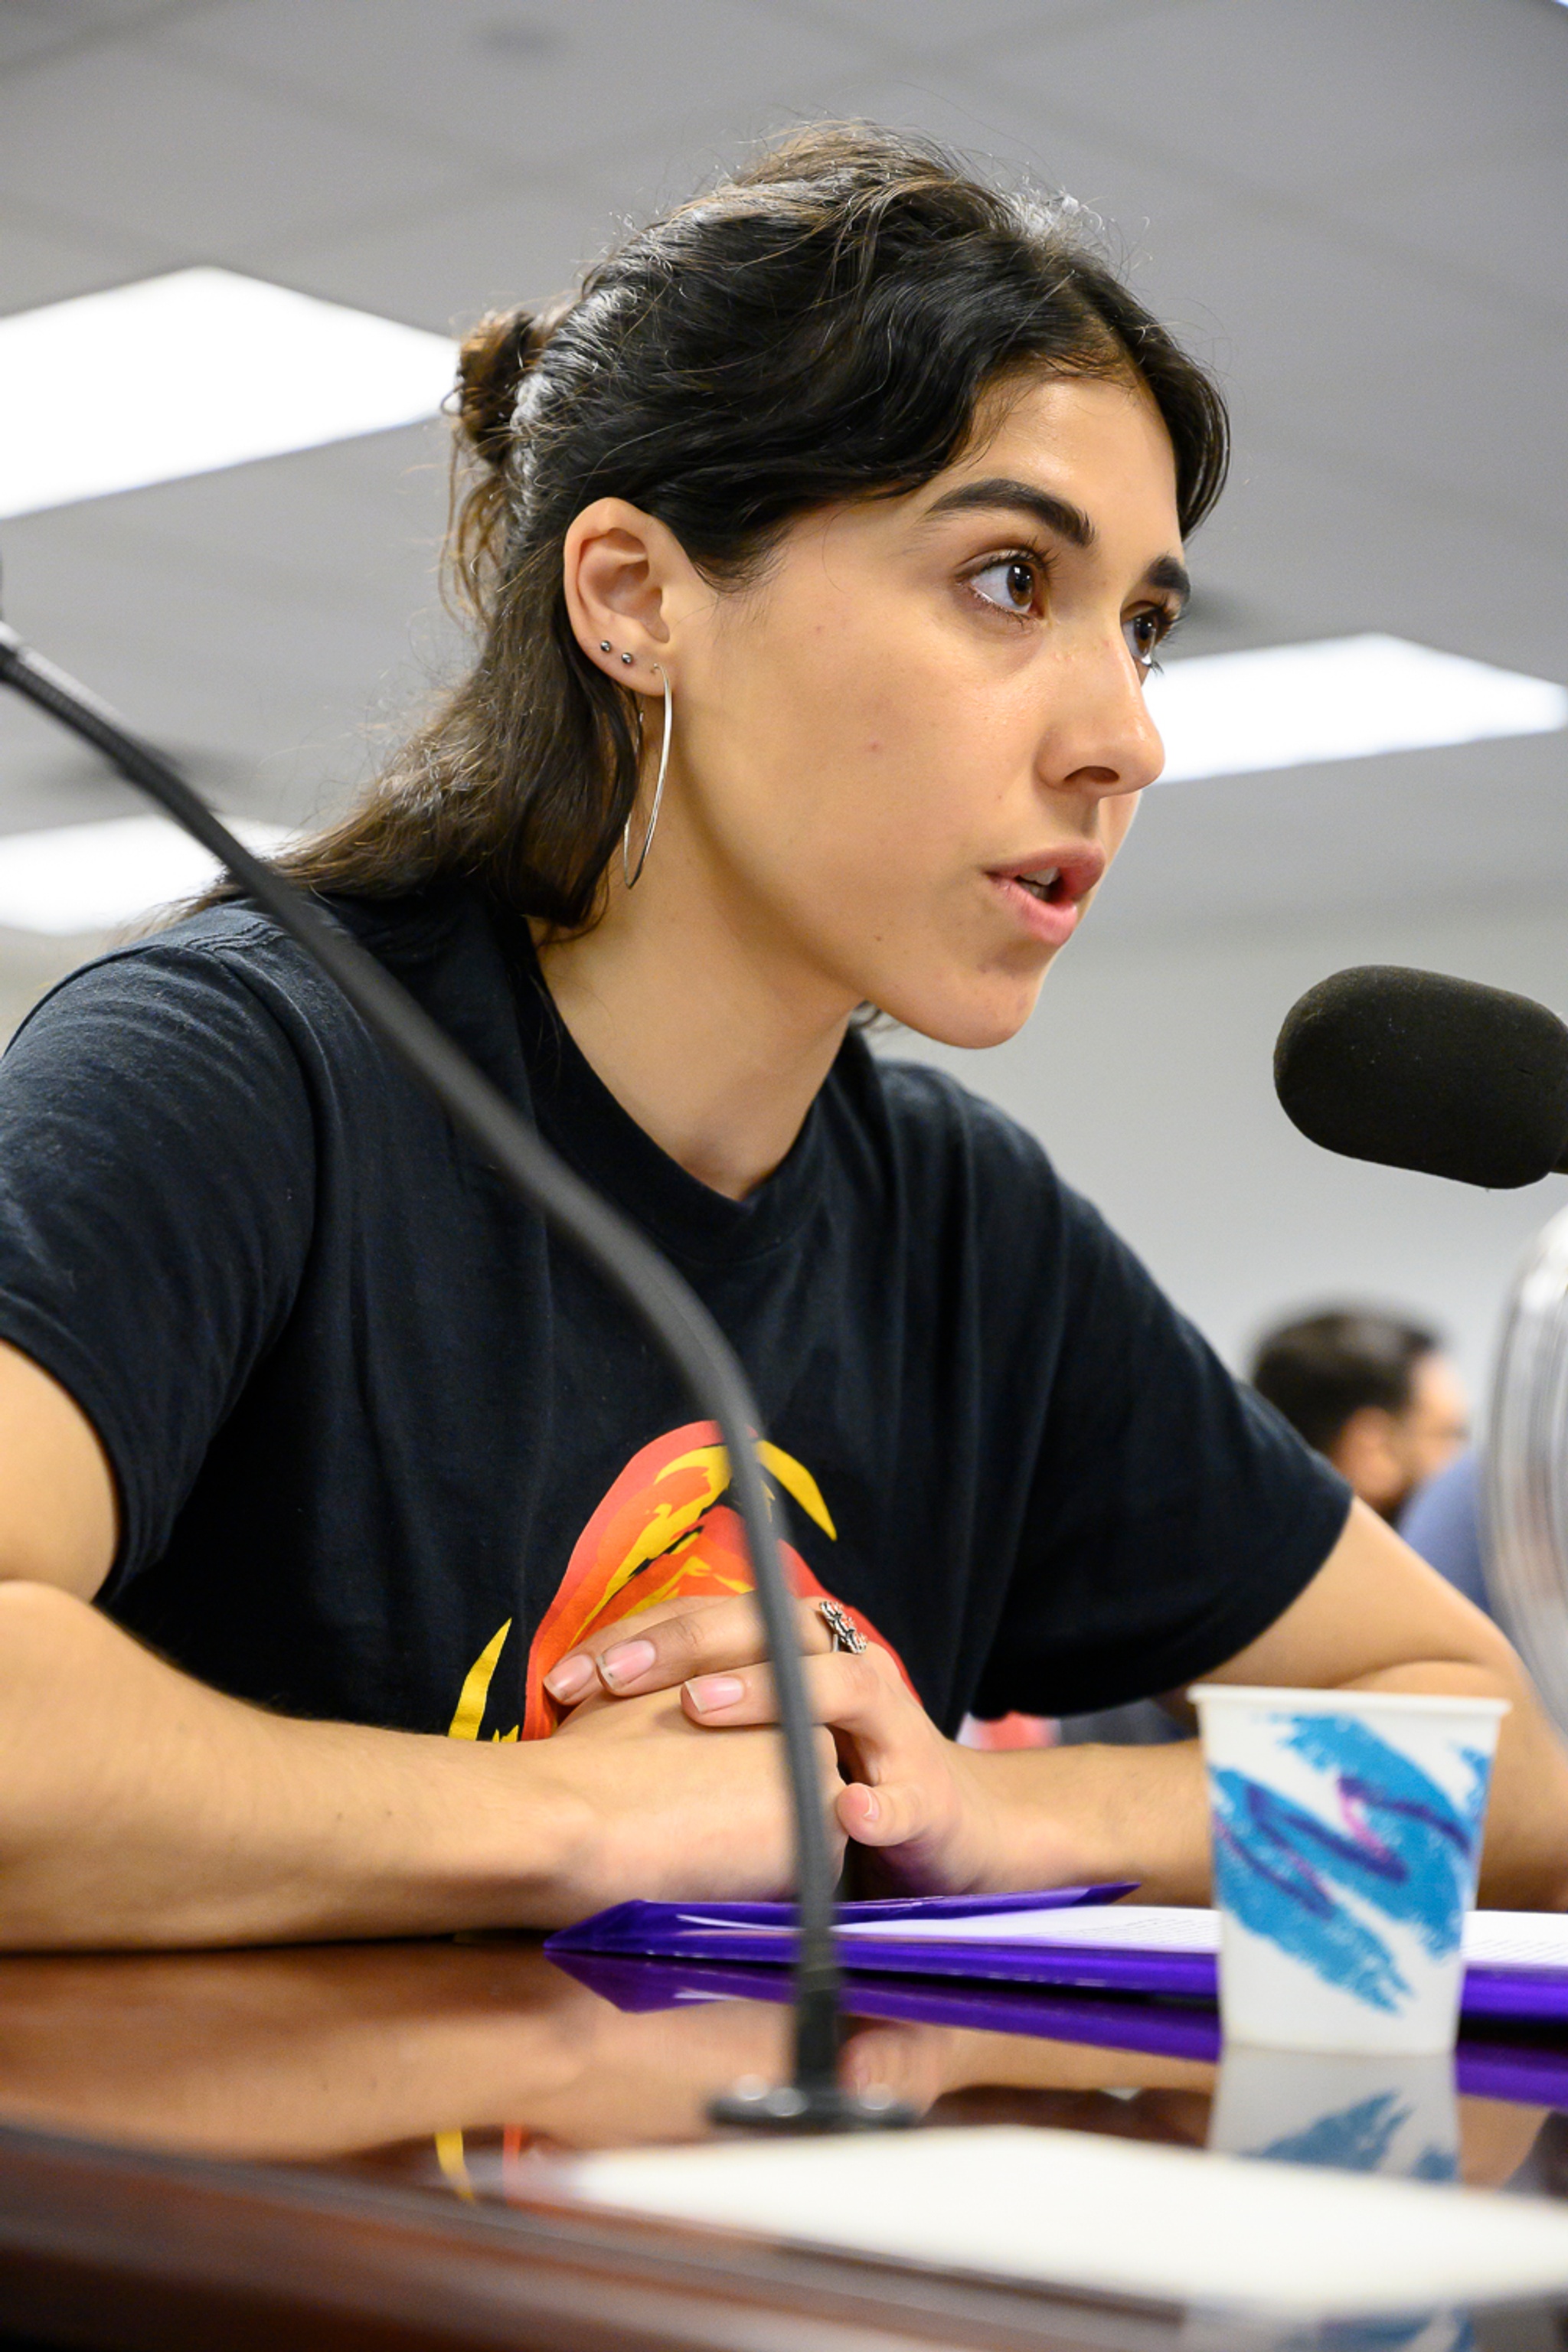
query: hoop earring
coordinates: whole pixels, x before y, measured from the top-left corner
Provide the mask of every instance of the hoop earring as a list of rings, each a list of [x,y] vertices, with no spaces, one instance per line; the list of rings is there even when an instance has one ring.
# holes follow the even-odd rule
[[[660,665],[653,664],[663,682],[663,729],[654,801],[646,834],[634,869],[630,858],[631,814],[627,818],[622,835],[622,863],[625,883],[627,889],[635,887],[643,872],[658,819],[666,781],[673,728],[673,694],[668,676]]]

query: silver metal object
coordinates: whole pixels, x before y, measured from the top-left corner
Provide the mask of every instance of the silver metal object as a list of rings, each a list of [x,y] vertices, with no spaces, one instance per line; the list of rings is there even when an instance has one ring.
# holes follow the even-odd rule
[[[868,1644],[865,1637],[840,1604],[830,1599],[819,1599],[816,1604],[817,1612],[832,1637],[831,1651],[860,1654],[866,1652]]]
[[[1498,1609],[1559,1727],[1568,1731],[1568,1209],[1547,1223],[1526,1254],[1509,1302],[1495,1375],[1484,1464],[1488,1573]]]
[[[661,666],[653,664],[663,683],[663,730],[654,800],[647,827],[634,871],[630,859],[631,818],[629,814],[623,831],[622,843],[623,877],[627,889],[635,887],[642,873],[658,819],[666,781],[673,729],[673,697],[669,677]]]

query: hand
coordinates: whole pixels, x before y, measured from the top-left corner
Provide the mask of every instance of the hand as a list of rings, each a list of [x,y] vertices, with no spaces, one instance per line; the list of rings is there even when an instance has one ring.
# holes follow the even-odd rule
[[[871,1875],[892,1891],[948,1893],[1061,1884],[1113,1873],[1087,1863],[1069,1788],[1056,1791],[1054,1768],[1082,1751],[1045,1752],[1026,1759],[977,1754],[944,1738],[910,1690],[891,1654],[873,1642],[861,1655],[835,1651],[815,1598],[796,1602],[797,1631],[814,1713],[831,1729],[845,1781],[835,1792],[835,1827],[878,1857]],[[604,1629],[603,1648],[567,1653],[545,1680],[557,1703],[575,1706],[568,1723],[641,1696],[680,1688],[682,1710],[696,1726],[731,1730],[777,1722],[765,1636],[754,1598],[747,1595],[674,1601]]]
[[[604,1627],[598,1648],[581,1647],[565,1654],[544,1678],[544,1687],[561,1706],[574,1707],[597,1690],[616,1698],[676,1688],[695,1675],[765,1662],[769,1652],[760,1611],[752,1594],[727,1598],[706,1596],[671,1601]],[[827,1654],[832,1640],[813,1599],[795,1602],[801,1655]]]
[[[555,1786],[545,1798],[582,1821],[578,1865],[570,1874],[560,1915],[562,1923],[631,1897],[659,1900],[782,1899],[794,1890],[794,1826],[774,1732],[750,1727],[716,1740],[668,1693],[616,1703],[597,1696],[575,1709],[550,1739],[532,1747],[530,1763]],[[833,1738],[825,1729],[816,1736],[821,1792],[836,1863],[843,1856],[844,1834],[832,1815],[832,1801],[842,1786]]]
[[[858,1845],[877,1852],[879,1877],[899,1891],[953,1893],[1007,1884],[992,1831],[995,1809],[984,1783],[984,1762],[942,1736],[904,1682],[889,1654],[876,1648],[808,1655],[803,1662],[812,1712],[834,1735],[839,1767],[847,1780],[833,1802],[838,1826]],[[732,1733],[736,1727],[776,1724],[777,1709],[772,1670],[757,1664],[693,1676],[680,1689],[680,1707],[694,1725]]]

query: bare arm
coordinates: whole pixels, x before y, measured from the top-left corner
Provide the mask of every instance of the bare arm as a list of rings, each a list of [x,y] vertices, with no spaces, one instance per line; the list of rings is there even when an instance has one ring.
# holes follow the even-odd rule
[[[707,1739],[669,1695],[584,1711],[549,1743],[498,1746],[280,1717],[213,1692],[153,1655],[89,1605],[112,1560],[113,1482],[90,1425],[55,1381],[13,1349],[0,1347],[0,1948],[154,1947],[418,1934],[468,1927],[555,1926],[626,1895],[780,1895],[790,1884],[790,1843],[773,1733],[755,1730],[724,1744]],[[823,1735],[825,1785],[832,1752]]]
[[[1357,1502],[1338,1545],[1304,1593],[1259,1639],[1205,1680],[1243,1684],[1482,1694],[1509,1699],[1494,1769],[1479,1900],[1501,1907],[1568,1909],[1568,1753],[1546,1717],[1520,1658],[1498,1628],[1415,1555],[1380,1517]],[[1199,1750],[1192,1745],[1139,1749],[1088,1746],[1023,1755],[973,1758],[984,1783],[1008,1807],[1010,1846],[1038,1845],[1026,1822],[1040,1807],[1072,1822],[1087,1837],[1083,1853],[1098,1876],[1138,1876],[1145,1901],[1197,1902],[1209,1900],[1206,1798]]]
[[[589,1712],[547,1743],[493,1745],[275,1717],[213,1692],[153,1656],[84,1602],[41,1584],[0,1585],[0,1948],[124,1948],[439,1933],[472,1927],[550,1927],[625,1897],[778,1896],[791,1885],[791,1842],[773,1731],[751,1731],[721,1743],[706,1738],[668,1696]],[[824,1734],[825,1799],[832,1749]]]

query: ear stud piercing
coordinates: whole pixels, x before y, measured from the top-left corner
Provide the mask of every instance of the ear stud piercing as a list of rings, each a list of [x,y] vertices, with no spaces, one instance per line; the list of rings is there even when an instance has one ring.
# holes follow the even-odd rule
[[[602,639],[599,643],[599,650],[603,653],[609,653],[612,649],[610,641]]]

